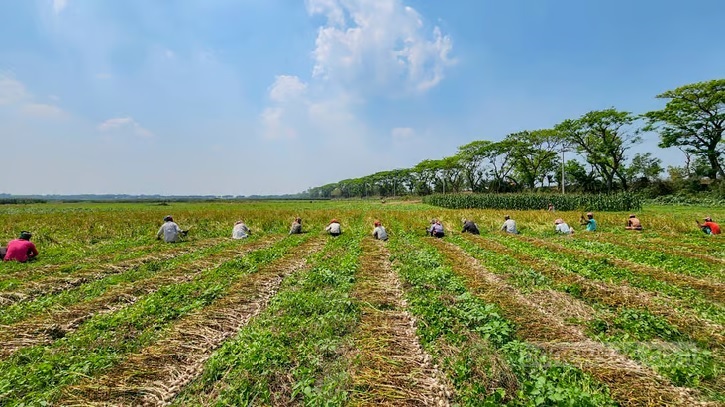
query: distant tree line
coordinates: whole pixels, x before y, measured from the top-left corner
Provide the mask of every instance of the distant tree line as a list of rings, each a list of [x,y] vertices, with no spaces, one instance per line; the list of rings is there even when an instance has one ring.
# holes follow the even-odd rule
[[[725,129],[725,78],[710,81],[689,84],[656,96],[667,101],[664,108],[639,115],[613,108],[591,111],[576,119],[566,120],[549,129],[528,130],[510,134],[500,141],[477,140],[459,147],[455,155],[438,159],[426,159],[411,168],[384,171],[359,178],[343,180],[307,190],[303,195],[312,198],[339,198],[404,195],[428,195],[436,193],[483,192],[528,192],[552,190],[592,193],[611,193],[621,191],[645,191],[654,196],[680,191],[723,190],[725,173],[723,133]],[[658,134],[660,148],[677,147],[685,156],[684,166],[668,167],[666,180],[659,177],[665,170],[660,159],[651,153],[630,153],[646,134]]]

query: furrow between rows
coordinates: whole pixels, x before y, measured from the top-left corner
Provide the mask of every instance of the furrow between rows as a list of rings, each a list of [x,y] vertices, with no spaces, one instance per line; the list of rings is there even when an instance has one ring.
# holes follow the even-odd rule
[[[725,327],[699,317],[689,309],[688,305],[676,299],[660,296],[655,296],[649,292],[626,285],[617,285],[588,279],[558,266],[554,266],[536,257],[519,252],[492,240],[468,236],[467,240],[482,248],[493,252],[511,256],[523,265],[532,269],[561,284],[576,284],[581,290],[581,296],[615,308],[623,306],[639,308],[663,317],[696,340],[718,346],[725,346]],[[549,309],[573,309],[570,307],[563,307],[549,306]],[[578,306],[573,308],[582,308]]]
[[[406,311],[407,305],[402,296],[401,284],[389,261],[390,254],[381,242],[365,238],[361,246],[363,252],[355,290],[353,296],[363,304],[361,320],[355,337],[351,377],[353,389],[350,395],[350,404],[358,406],[448,406],[451,391],[443,376],[431,362],[430,355],[423,351],[415,333],[415,319]]]
[[[36,318],[18,323],[4,326],[0,326],[0,340],[4,345],[0,352],[0,359],[7,357],[20,349],[41,344],[48,344],[74,331],[85,321],[95,315],[111,313],[131,305],[144,296],[152,293],[165,286],[191,281],[205,270],[218,267],[230,258],[243,255],[252,251],[270,246],[280,239],[276,237],[255,241],[240,247],[234,247],[182,266],[159,273],[149,278],[114,287],[102,295],[91,300],[64,308],[60,311],[42,315]]]
[[[661,240],[651,241],[650,239],[636,238],[632,241],[628,240],[621,235],[605,234],[581,234],[576,237],[588,241],[607,243],[613,244],[631,249],[643,249],[655,252],[662,251],[663,247],[669,251],[679,256],[687,257],[701,260],[712,264],[721,265],[725,264],[725,258],[714,256],[704,253],[698,252],[704,248],[685,248],[675,247],[669,242],[665,242]]]
[[[653,267],[640,264],[595,253],[589,252],[587,255],[591,258],[601,260],[605,260],[619,267],[625,268],[650,277],[679,287],[695,289],[702,292],[705,296],[721,303],[725,303],[725,284],[705,279],[696,278],[686,275],[673,273]],[[581,252],[556,243],[551,242],[542,239],[522,236],[517,236],[519,239],[535,245],[549,249],[555,252],[565,253],[568,255],[574,255],[581,256]]]
[[[123,362],[101,376],[67,388],[58,404],[65,405],[167,405],[183,387],[200,374],[206,361],[216,348],[245,325],[266,306],[269,300],[277,291],[282,281],[287,275],[309,266],[306,261],[308,256],[322,248],[324,241],[318,238],[308,240],[283,257],[261,268],[255,273],[231,286],[228,294],[210,305],[186,316],[173,325],[164,338],[134,354],[127,357]]]
[[[498,276],[488,271],[474,258],[455,245],[438,240],[431,242],[464,278],[475,293],[483,298],[500,306],[508,319],[517,325],[517,334],[526,341],[536,343],[557,359],[576,366],[609,386],[612,396],[621,404],[627,406],[673,405],[683,406],[708,405],[700,401],[693,390],[675,386],[651,370],[640,365],[599,342],[588,339],[582,331],[564,323],[562,319],[550,314],[545,308],[528,299]]]
[[[0,307],[4,307],[20,301],[30,301],[43,295],[54,294],[74,288],[86,283],[104,278],[110,275],[119,274],[153,261],[159,261],[171,259],[177,256],[198,251],[220,244],[220,240],[212,240],[192,246],[185,246],[173,251],[152,254],[114,264],[109,264],[84,270],[61,277],[54,275],[35,281],[30,281],[17,289],[9,292],[0,292]]]

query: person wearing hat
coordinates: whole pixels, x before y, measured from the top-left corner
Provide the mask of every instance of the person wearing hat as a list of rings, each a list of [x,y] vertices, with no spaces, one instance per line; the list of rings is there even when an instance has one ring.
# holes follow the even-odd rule
[[[566,234],[564,235],[572,234],[574,233],[574,229],[572,228],[565,222],[560,218],[559,218],[554,221],[555,227],[555,232],[557,233]]]
[[[445,233],[444,228],[439,220],[435,219],[431,221],[431,225],[429,229],[428,228],[428,233],[432,236],[437,238],[441,238],[445,236]]]
[[[248,237],[251,233],[251,231],[247,226],[242,220],[238,220],[235,224],[233,228],[232,237],[234,239],[242,239]]]
[[[630,214],[627,223],[626,230],[635,230],[640,231],[642,230],[642,226],[640,221],[636,216],[635,214]]]
[[[380,221],[376,220],[374,223],[374,229],[372,233],[373,237],[378,240],[386,241],[388,240],[388,236],[385,228],[382,226]]]
[[[300,217],[296,217],[292,224],[289,234],[301,234],[302,232],[301,219]]]
[[[701,224],[696,220],[697,224],[704,233],[710,235],[717,235],[721,234],[721,230],[719,224],[713,222],[710,216],[704,218],[705,223]]]
[[[516,222],[512,219],[511,219],[509,215],[504,215],[505,221],[500,229],[501,230],[511,234],[519,234],[519,233],[516,226]]]
[[[328,225],[325,229],[331,236],[338,236],[342,233],[341,229],[341,225],[337,219],[332,219]]]
[[[479,235],[480,233],[479,229],[478,229],[476,224],[472,221],[465,218],[462,219],[463,227],[461,233],[465,233],[467,232],[475,235]]]
[[[18,239],[15,239],[9,242],[5,253],[3,257],[3,261],[11,261],[26,262],[35,258],[39,254],[35,245],[30,241],[32,234],[26,231],[22,231]]]
[[[160,240],[162,235],[166,243],[180,242],[182,236],[186,236],[188,231],[180,229],[178,225],[173,221],[172,215],[167,215],[164,219],[164,224],[160,228],[157,233],[156,239]]]
[[[596,231],[597,225],[597,223],[592,212],[589,212],[586,214],[587,218],[585,219],[583,215],[581,216],[580,221],[580,225],[585,226],[587,231]]]

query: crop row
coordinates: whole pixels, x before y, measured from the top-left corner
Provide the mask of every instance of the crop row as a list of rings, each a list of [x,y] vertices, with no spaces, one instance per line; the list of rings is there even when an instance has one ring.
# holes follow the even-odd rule
[[[225,340],[234,335],[265,307],[270,299],[277,291],[283,279],[295,272],[308,267],[307,261],[312,254],[318,252],[324,244],[324,240],[318,238],[309,240],[293,249],[291,253],[259,267],[254,273],[230,286],[227,294],[206,307],[185,315],[172,325],[160,340],[125,358],[121,363],[99,376],[87,379],[66,389],[59,403],[63,405],[114,404],[129,405],[168,404],[189,381],[198,376],[208,358]]]
[[[564,404],[602,406],[614,404],[606,387],[575,367],[552,360],[535,347],[516,339],[515,326],[503,316],[498,306],[488,303],[468,290],[465,280],[459,277],[438,252],[410,236],[390,244],[395,266],[408,287],[407,295],[410,311],[418,320],[418,334],[425,350],[431,354],[452,384],[454,391],[454,403],[462,405],[527,405]]]
[[[560,316],[567,324],[575,326],[587,333],[590,338],[604,342],[645,363],[677,385],[691,386],[705,392],[713,398],[722,397],[722,389],[718,389],[717,378],[724,367],[722,358],[716,357],[712,351],[699,347],[697,343],[719,348],[722,344],[721,328],[704,327],[698,318],[687,318],[677,310],[661,306],[649,300],[647,296],[627,288],[594,282],[583,278],[545,260],[518,251],[516,257],[511,256],[511,251],[483,239],[464,239],[459,237],[453,240],[456,245],[483,263],[486,268],[502,276],[510,284],[515,286],[548,313]],[[631,352],[632,344],[639,344],[639,352]],[[678,324],[674,327],[668,320],[673,320]],[[693,338],[697,342],[687,342]]]
[[[204,271],[192,281],[164,287],[130,306],[113,313],[98,315],[85,322],[79,329],[48,346],[35,346],[22,349],[0,363],[0,404],[10,405],[52,402],[60,393],[63,387],[77,382],[80,378],[97,374],[115,365],[127,354],[135,352],[162,337],[165,329],[183,316],[205,307],[227,294],[231,285],[257,271],[258,267],[280,257],[306,237],[293,237],[284,240],[270,248],[257,251],[243,257],[231,259],[219,267]]]
[[[588,252],[604,255],[610,258],[616,258],[630,262],[652,266],[679,275],[699,277],[720,281],[725,281],[725,265],[721,263],[704,262],[698,259],[677,255],[669,254],[662,250],[644,250],[634,247],[625,247],[612,242],[605,242],[577,239],[561,239],[556,242],[567,247],[584,250]],[[725,287],[721,286],[716,291],[725,292]]]
[[[344,235],[329,242],[325,252],[309,261],[314,265],[310,270],[294,274],[284,281],[280,290],[263,312],[240,331],[238,335],[224,344],[207,362],[200,376],[184,389],[174,401],[173,405],[230,405],[271,404],[340,405],[347,397],[345,385],[347,378],[344,354],[350,341],[349,336],[359,320],[360,310],[350,296],[359,262],[360,249],[356,240],[350,235]]]
[[[532,210],[547,209],[550,202],[557,210],[566,211],[628,211],[641,209],[642,199],[637,194],[623,193],[606,195],[576,194],[561,195],[533,194],[499,194],[490,193],[486,194],[440,194],[425,196],[423,202],[429,204],[451,209],[470,209],[474,208],[483,209]]]
[[[553,262],[570,271],[589,279],[602,281],[612,284],[627,284],[640,289],[682,301],[681,306],[685,309],[692,309],[700,317],[718,324],[725,324],[725,313],[721,305],[707,298],[706,293],[678,282],[663,281],[650,275],[634,271],[616,264],[608,258],[599,258],[573,250],[569,250],[558,244],[539,239],[494,235],[486,236],[514,250],[529,254],[543,260]]]
[[[481,266],[476,259],[468,255],[455,245],[435,239],[430,242],[441,251],[459,274],[465,278],[466,285],[478,296],[501,307],[502,314],[515,324],[517,337],[535,344],[554,359],[578,365],[580,369],[608,386],[613,398],[623,405],[634,405],[660,403],[671,405],[692,405],[698,403],[699,396],[695,391],[674,387],[671,382],[663,379],[651,370],[634,363],[628,358],[599,342],[588,338],[583,330],[568,324],[559,316],[551,314],[502,279]]]
[[[218,248],[178,257],[165,263],[150,263],[137,270],[115,275],[80,286],[76,289],[44,297],[28,303],[18,303],[8,308],[1,321],[7,324],[0,329],[0,340],[7,345],[0,351],[0,357],[6,356],[20,348],[42,343],[47,343],[64,336],[78,328],[82,322],[97,314],[114,312],[131,304],[163,287],[190,281],[205,270],[218,267],[229,259],[272,245],[273,239],[262,239],[222,250]]]

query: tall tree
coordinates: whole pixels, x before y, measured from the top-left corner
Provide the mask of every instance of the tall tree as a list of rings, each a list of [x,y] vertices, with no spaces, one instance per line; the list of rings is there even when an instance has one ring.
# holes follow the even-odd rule
[[[483,164],[490,146],[493,142],[485,140],[477,140],[460,147],[458,149],[457,157],[462,168],[466,182],[473,192],[482,192],[484,188],[485,173]]]
[[[630,112],[618,111],[613,108],[604,110],[588,112],[577,120],[567,120],[556,126],[556,130],[561,132],[594,168],[604,180],[608,193],[613,190],[615,177],[620,181],[624,190],[628,189],[626,165],[626,151],[634,144],[640,142],[641,138],[629,129],[636,119]]]
[[[673,146],[682,147],[684,151],[703,157],[710,163],[710,176],[713,180],[718,177],[725,178],[725,172],[723,160],[725,153],[725,142],[722,137],[725,130],[725,78],[710,81],[690,84],[660,94],[656,97],[669,100],[663,110],[647,112],[644,116],[649,121],[644,130],[658,130],[660,135],[660,147],[666,148]]]
[[[653,157],[651,153],[640,154],[638,153],[633,157],[632,162],[628,169],[629,178],[631,182],[638,180],[645,180],[648,182],[654,181],[663,171],[661,164],[662,162],[659,158]]]
[[[506,139],[510,142],[512,147],[510,153],[514,161],[515,168],[520,177],[520,181],[527,187],[533,190],[536,186],[537,182],[543,185],[544,181],[557,167],[557,163],[558,156],[564,142],[564,138],[561,133],[553,129],[541,129],[543,130],[526,131],[515,133],[508,135]]]

